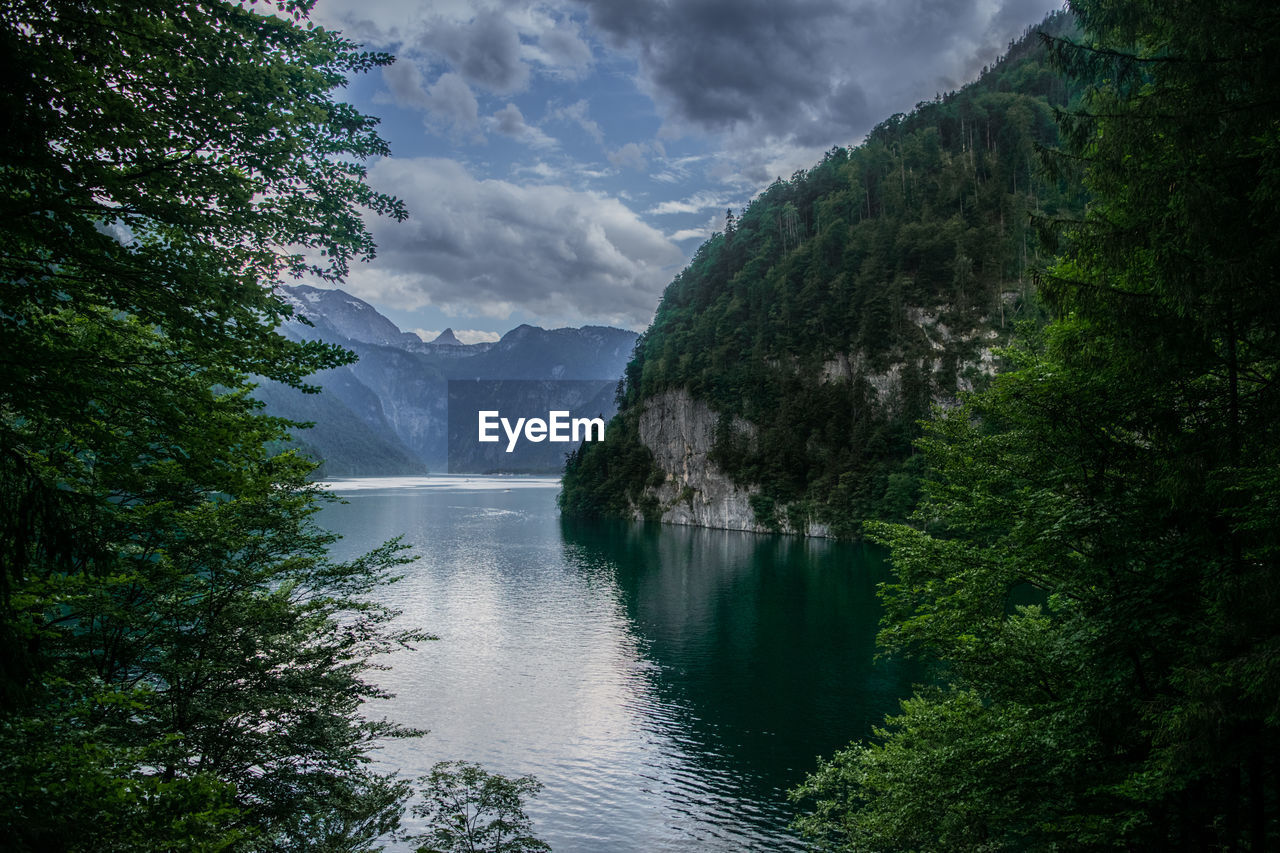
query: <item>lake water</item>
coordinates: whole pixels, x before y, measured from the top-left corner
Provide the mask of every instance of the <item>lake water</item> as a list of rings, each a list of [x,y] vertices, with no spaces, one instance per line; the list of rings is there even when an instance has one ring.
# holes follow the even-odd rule
[[[440,760],[470,760],[507,775],[534,774],[546,787],[528,806],[539,836],[560,853],[607,851],[706,851],[803,849],[787,825],[794,815],[785,795],[824,756],[869,732],[920,675],[891,662],[872,662],[879,609],[874,587],[887,576],[880,551],[852,544],[687,528],[562,522],[554,505],[559,483],[553,479],[438,477],[342,480],[330,485],[350,503],[324,509],[320,522],[346,537],[336,551],[349,556],[399,534],[418,556],[385,598],[403,611],[403,623],[432,631],[440,639],[396,655],[376,680],[398,696],[369,706],[369,713],[431,731],[425,738],[389,743],[379,760],[415,777]]]

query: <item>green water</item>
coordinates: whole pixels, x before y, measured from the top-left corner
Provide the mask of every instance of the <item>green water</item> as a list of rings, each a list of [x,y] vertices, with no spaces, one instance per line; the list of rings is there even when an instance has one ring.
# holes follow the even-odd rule
[[[378,760],[412,777],[443,758],[479,761],[494,771],[535,774],[547,787],[529,807],[539,834],[558,851],[767,850],[800,848],[787,826],[793,814],[785,796],[816,760],[869,731],[921,675],[892,663],[872,661],[879,610],[874,587],[887,576],[881,553],[864,545],[685,528],[561,522],[554,507],[554,481],[441,477],[343,482],[337,487],[350,504],[326,510],[321,521],[346,537],[340,549],[349,554],[401,533],[420,556],[387,596],[411,623],[438,633],[440,640],[397,655],[377,680],[398,694],[368,712],[432,731],[425,739],[389,743]]]

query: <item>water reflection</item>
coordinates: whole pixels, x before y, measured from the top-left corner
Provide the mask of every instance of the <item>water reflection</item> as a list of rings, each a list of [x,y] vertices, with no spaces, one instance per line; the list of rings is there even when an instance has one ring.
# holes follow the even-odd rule
[[[879,610],[874,585],[888,577],[881,552],[868,546],[685,528],[563,522],[567,562],[588,572],[608,572],[616,579],[621,607],[647,658],[654,663],[651,686],[662,707],[679,711],[654,722],[666,729],[691,764],[680,781],[692,790],[711,789],[717,805],[747,824],[754,835],[772,836],[791,819],[784,793],[813,768],[815,756],[828,754],[878,724],[919,675],[890,662],[873,663]]]
[[[405,622],[436,632],[441,640],[396,657],[378,680],[399,695],[369,710],[432,732],[421,740],[388,743],[381,760],[412,777],[444,758],[477,761],[500,773],[534,773],[547,787],[530,808],[539,834],[559,852],[776,849],[799,846],[785,827],[791,816],[783,794],[814,765],[814,759],[867,732],[906,691],[914,673],[872,662],[878,609],[873,588],[886,574],[878,552],[846,544],[695,529],[561,523],[554,508],[554,484],[506,490],[506,485],[439,478],[431,483],[369,482],[344,492],[351,503],[325,510],[321,521],[346,536],[338,551],[353,554],[401,533],[420,556],[387,598],[404,611]]]

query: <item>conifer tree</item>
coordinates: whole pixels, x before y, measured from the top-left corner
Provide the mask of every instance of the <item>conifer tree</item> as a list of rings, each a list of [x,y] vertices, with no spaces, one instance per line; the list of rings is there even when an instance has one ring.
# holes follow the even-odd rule
[[[1275,282],[1280,149],[1274,114],[1280,91],[1280,16],[1269,2],[1228,2],[1212,10],[1140,0],[1071,2],[1086,32],[1084,41],[1049,40],[1060,66],[1091,87],[1082,109],[1061,116],[1067,146],[1053,158],[1062,169],[1080,168],[1094,199],[1085,218],[1065,227],[1063,255],[1040,280],[1056,318],[1043,333],[1026,336],[1009,354],[1015,365],[986,391],[930,425],[923,447],[934,471],[914,525],[877,528],[892,549],[899,580],[887,590],[886,645],[941,659],[940,687],[920,691],[876,737],[825,762],[800,791],[818,802],[801,826],[830,849],[1272,849],[1280,840],[1277,821],[1280,685],[1280,512],[1280,290]]]

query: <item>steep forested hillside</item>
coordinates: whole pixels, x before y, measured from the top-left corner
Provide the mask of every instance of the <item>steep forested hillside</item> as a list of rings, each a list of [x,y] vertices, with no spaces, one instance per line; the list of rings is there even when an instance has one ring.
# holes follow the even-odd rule
[[[1058,142],[1053,110],[1074,96],[1061,75],[1050,68],[1038,37],[1030,31],[973,84],[880,123],[856,149],[833,148],[816,167],[775,182],[699,249],[689,266],[668,286],[651,328],[640,339],[620,392],[621,409],[604,444],[586,447],[569,461],[561,503],[567,515],[635,515],[716,526],[851,534],[866,517],[902,517],[915,501],[916,473],[912,443],[931,404],[952,402],[958,393],[984,384],[997,368],[993,348],[1007,339],[1016,323],[1038,316],[1027,270],[1043,262],[1045,250],[1030,222],[1080,211],[1084,199],[1078,184],[1047,179],[1036,150]],[[1036,29],[1065,32],[1071,19],[1058,13]]]
[[[1009,366],[987,388],[930,422],[920,446],[930,465],[924,496],[911,524],[870,524],[867,533],[890,547],[895,579],[880,590],[886,607],[880,642],[887,654],[936,661],[934,684],[921,688],[869,739],[834,754],[796,793],[813,807],[799,826],[824,851],[907,850],[927,851],[1280,850],[1280,331],[1280,204],[1280,7],[1269,0],[1234,0],[1205,7],[1152,0],[1071,0],[1084,35],[1049,43],[1055,64],[1089,88],[1078,106],[1062,117],[1063,148],[1051,156],[1079,169],[1091,197],[1086,215],[1064,226],[1063,252],[1042,278],[1052,323],[1012,343]]]

